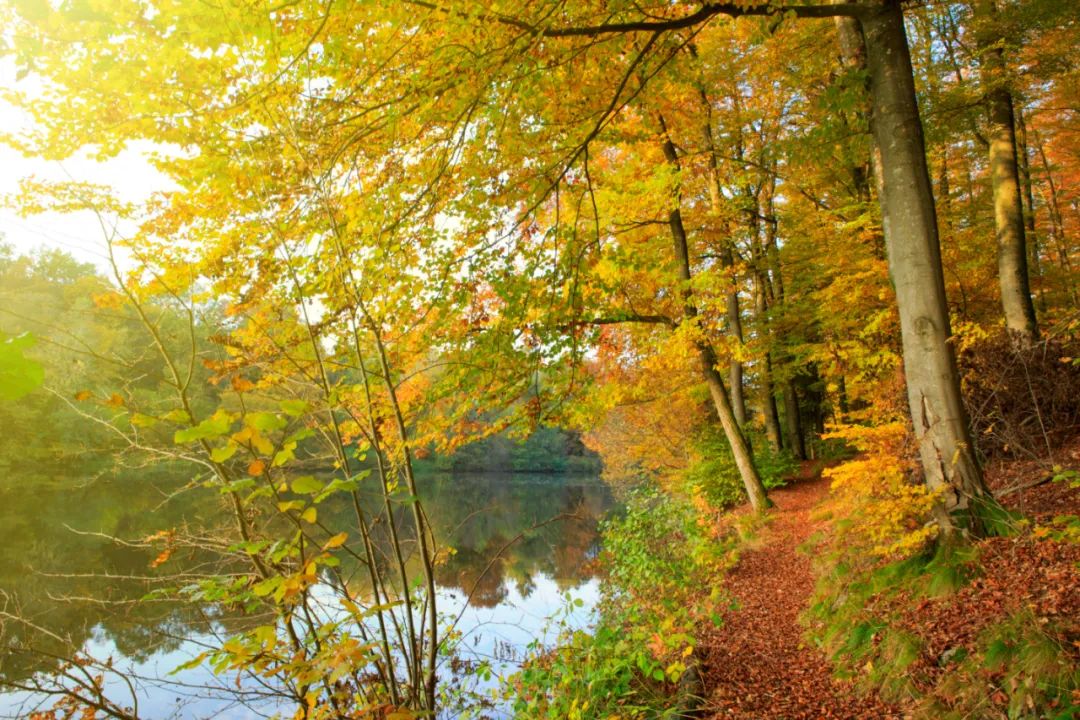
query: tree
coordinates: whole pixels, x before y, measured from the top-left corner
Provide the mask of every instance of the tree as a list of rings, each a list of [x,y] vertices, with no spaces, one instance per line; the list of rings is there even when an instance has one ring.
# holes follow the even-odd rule
[[[982,86],[987,108],[989,152],[989,170],[992,178],[994,217],[998,251],[998,273],[1006,326],[1021,344],[1032,344],[1039,336],[1029,280],[1028,257],[1016,137],[1016,118],[1012,93],[1008,85],[1006,61],[1002,47],[1003,38],[996,28],[997,0],[980,0],[976,5],[976,21],[979,25],[976,34],[982,61]]]
[[[754,5],[739,2],[667,7],[650,17],[633,8],[580,6],[531,7],[524,17],[507,16],[466,3],[326,7],[303,3],[256,15],[239,6],[174,12],[168,7],[149,19],[124,7],[87,14],[70,9],[11,12],[25,29],[15,47],[24,65],[51,78],[62,102],[32,104],[43,128],[36,150],[58,156],[93,141],[109,153],[135,137],[199,147],[202,152],[162,163],[187,189],[147,225],[148,235],[182,232],[197,241],[227,227],[211,254],[194,254],[200,272],[219,277],[218,287],[242,294],[244,282],[225,277],[224,259],[259,259],[258,287],[314,283],[346,299],[338,308],[379,337],[381,323],[442,304],[441,318],[461,317],[467,299],[446,280],[461,272],[476,273],[521,301],[498,308],[503,329],[517,310],[523,320],[538,306],[535,278],[501,261],[516,255],[504,229],[523,230],[558,190],[591,175],[592,146],[680,54],[694,36],[718,25],[720,16],[819,19],[839,16],[857,19],[863,28],[870,79],[872,127],[879,146],[882,213],[891,273],[896,284],[911,408],[928,485],[944,490],[940,522],[979,530],[978,512],[985,494],[962,409],[952,350],[935,216],[900,0],[866,0],[858,3]],[[282,231],[297,252],[301,242],[315,242],[322,262],[357,262],[352,278],[324,278],[306,266],[299,284],[288,275],[296,265],[268,260],[282,247]],[[565,88],[566,68],[600,61],[620,70],[613,76],[590,67],[578,75],[581,91],[551,103]],[[510,343],[500,349],[513,362],[556,357],[567,348],[539,343],[526,352]],[[117,27],[136,27],[122,58],[105,68],[80,57],[113,56]],[[383,292],[352,291],[353,280],[388,273]],[[194,259],[158,244],[174,269]],[[423,264],[424,280],[387,263],[392,256],[400,266]],[[460,228],[452,244],[444,242],[448,218]],[[71,123],[69,97],[78,99],[80,123]],[[458,346],[476,348],[468,333],[456,333]],[[719,358],[702,356],[711,375]],[[184,42],[175,41],[177,23],[186,28]],[[115,123],[119,97],[127,114]],[[68,39],[95,52],[64,47]]]
[[[940,253],[935,206],[930,181],[907,41],[900,2],[887,2],[859,17],[866,43],[871,103],[870,121],[880,158],[882,216],[892,278],[896,289],[903,342],[905,372],[911,416],[919,446],[922,469],[928,487],[943,494],[936,518],[946,534],[960,526],[978,534],[988,531],[981,518],[991,500],[982,479],[961,394],[955,357],[949,342],[951,334]]]

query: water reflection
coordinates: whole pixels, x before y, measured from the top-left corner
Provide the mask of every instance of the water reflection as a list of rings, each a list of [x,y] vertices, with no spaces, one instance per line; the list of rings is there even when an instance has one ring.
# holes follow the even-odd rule
[[[150,589],[181,572],[185,581],[228,570],[221,556],[180,549],[162,569],[150,567],[161,547],[141,541],[164,528],[183,528],[185,533],[209,535],[229,521],[215,492],[199,488],[179,492],[187,478],[160,472],[81,478],[58,473],[12,477],[0,481],[0,620],[0,675],[11,684],[56,668],[57,658],[86,647],[116,658],[146,677],[162,673],[198,650],[195,645],[255,625],[261,620],[215,607],[164,600],[137,603]],[[461,616],[462,645],[478,658],[507,660],[541,632],[546,616],[557,610],[565,591],[576,588],[587,604],[596,597],[589,564],[597,551],[597,522],[613,504],[609,490],[596,479],[559,476],[436,476],[422,478],[420,492],[439,545],[450,549],[436,570],[445,612]],[[226,710],[204,700],[177,702],[173,690],[144,690],[147,717],[227,717]],[[349,527],[350,507],[329,502],[321,511],[341,527]],[[197,685],[211,682],[205,670],[194,669],[172,679]],[[0,696],[0,710],[12,714],[20,696]],[[18,614],[31,624],[12,622]]]

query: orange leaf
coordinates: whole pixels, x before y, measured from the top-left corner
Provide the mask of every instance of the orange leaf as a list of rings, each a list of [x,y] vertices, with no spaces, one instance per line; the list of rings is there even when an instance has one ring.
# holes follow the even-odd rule
[[[266,465],[264,461],[256,459],[250,463],[247,469],[248,474],[255,476],[261,475],[265,469]]]
[[[166,548],[151,562],[150,567],[155,568],[161,565],[169,559],[173,551],[171,548]]]

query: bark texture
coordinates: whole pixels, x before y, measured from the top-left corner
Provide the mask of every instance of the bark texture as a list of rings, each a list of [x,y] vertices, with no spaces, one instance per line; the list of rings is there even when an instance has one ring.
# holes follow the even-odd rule
[[[984,512],[993,502],[983,482],[982,471],[975,456],[953,351],[950,344],[951,330],[947,308],[936,215],[914,85],[910,54],[899,0],[886,0],[870,5],[860,19],[864,35],[871,94],[871,129],[880,154],[881,202],[889,268],[895,286],[902,333],[903,355],[911,414],[926,484],[942,494],[936,515],[946,536],[963,527],[977,534],[985,533]]]

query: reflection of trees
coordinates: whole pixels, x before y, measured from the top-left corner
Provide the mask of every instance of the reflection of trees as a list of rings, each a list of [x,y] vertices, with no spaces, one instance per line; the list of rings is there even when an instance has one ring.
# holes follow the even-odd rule
[[[555,578],[562,588],[574,587],[590,577],[587,561],[598,540],[598,522],[612,502],[606,486],[553,477],[541,482],[523,482],[507,476],[433,478],[425,502],[428,508],[439,508],[432,518],[442,541],[456,549],[456,554],[448,559],[439,576],[441,584],[468,593],[475,587],[474,604],[492,607],[505,598],[507,581],[511,579],[522,596],[528,596],[534,587],[534,577],[538,572]]]
[[[569,517],[561,523],[560,541],[554,548],[552,560],[555,568],[554,576],[562,590],[575,586],[580,578],[592,576],[587,567],[598,541],[598,517],[590,506],[583,487],[568,488],[565,500],[567,505],[564,512]]]
[[[54,667],[53,661],[36,652],[12,651],[27,646],[60,656],[69,656],[98,632],[127,657],[139,661],[155,651],[173,649],[194,632],[235,631],[249,621],[216,608],[169,600],[137,603],[154,585],[153,578],[174,586],[191,582],[172,573],[206,573],[226,570],[219,554],[179,547],[167,563],[157,570],[149,566],[162,547],[141,541],[159,530],[174,528],[193,534],[214,535],[215,528],[227,521],[215,492],[196,488],[165,501],[166,494],[181,483],[160,477],[118,475],[86,483],[76,466],[52,477],[19,477],[17,482],[0,486],[0,609],[29,618],[42,632],[0,617],[0,679],[17,680]],[[589,577],[588,560],[597,543],[597,522],[612,502],[607,487],[565,477],[519,478],[505,476],[439,477],[425,478],[420,491],[439,543],[457,550],[438,570],[439,585],[473,593],[473,604],[492,608],[504,600],[512,583],[523,597],[531,593],[537,573],[555,578],[562,587],[573,587]],[[351,506],[330,500],[321,508],[333,526],[350,528]],[[407,536],[411,525],[403,521],[398,527]],[[112,543],[106,536],[128,540]]]
[[[4,615],[0,617],[0,677],[13,682],[54,665],[48,655],[67,657],[82,647],[97,631],[113,642],[122,654],[138,661],[152,651],[175,649],[186,635],[210,628],[205,608],[172,601],[136,602],[182,566],[192,567],[220,560],[217,555],[180,552],[159,570],[149,567],[160,549],[140,541],[162,528],[182,528],[191,517],[203,523],[217,522],[217,498],[209,493],[188,493],[163,503],[165,489],[175,489],[179,483],[140,477],[112,477],[81,485],[71,468],[56,477],[19,477],[17,486],[0,486],[0,587]],[[107,536],[125,539],[131,542],[112,542]]]
[[[507,597],[505,578],[508,552],[498,554],[500,549],[506,544],[505,539],[496,535],[487,546],[478,550],[470,548],[461,548],[448,560],[439,574],[440,586],[457,588],[466,593],[471,592],[470,603],[476,606],[490,608],[497,606]]]

